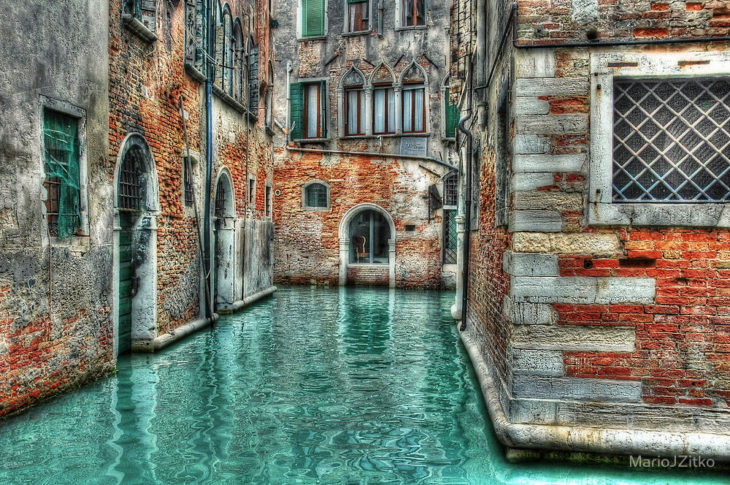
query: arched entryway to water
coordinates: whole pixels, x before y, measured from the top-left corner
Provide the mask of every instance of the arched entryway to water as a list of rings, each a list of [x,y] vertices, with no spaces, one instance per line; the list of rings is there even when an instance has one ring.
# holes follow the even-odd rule
[[[233,304],[236,300],[234,269],[235,265],[235,216],[236,212],[235,205],[235,198],[233,194],[233,186],[231,174],[227,169],[223,169],[219,174],[216,185],[214,213],[215,229],[214,251],[215,259],[215,295],[216,308],[226,307]]]
[[[340,271],[339,282],[342,286],[348,283],[385,284],[395,288],[395,259],[396,237],[395,225],[389,213],[381,207],[375,204],[365,203],[354,207],[347,212],[341,221],[339,230],[340,252]]]
[[[135,346],[151,342],[157,335],[157,231],[156,216],[159,210],[158,187],[155,163],[150,149],[144,137],[139,134],[130,134],[124,141],[118,156],[115,174],[115,211],[114,264],[115,346],[117,355],[129,352]]]

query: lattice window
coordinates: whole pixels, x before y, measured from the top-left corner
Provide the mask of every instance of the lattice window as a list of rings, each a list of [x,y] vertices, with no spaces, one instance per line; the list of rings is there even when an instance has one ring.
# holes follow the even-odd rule
[[[455,173],[451,173],[445,177],[443,182],[444,186],[444,190],[443,201],[444,206],[457,206],[458,196],[458,177]]]
[[[444,213],[443,225],[444,235],[444,241],[443,264],[455,264],[457,261],[457,244],[458,240],[456,218],[457,214],[457,210],[445,210]]]
[[[183,157],[184,168],[184,172],[183,176],[184,184],[184,203],[186,207],[192,207],[194,204],[194,194],[193,173],[191,160],[187,157]]]
[[[730,79],[711,78],[701,79],[684,79],[666,80],[615,80],[614,85],[613,184],[613,201],[618,202],[650,201],[655,202],[714,202],[730,200]]]
[[[139,146],[134,146],[125,154],[119,177],[118,198],[118,205],[120,209],[138,211],[142,209],[143,191],[142,177],[145,164],[145,154]]]

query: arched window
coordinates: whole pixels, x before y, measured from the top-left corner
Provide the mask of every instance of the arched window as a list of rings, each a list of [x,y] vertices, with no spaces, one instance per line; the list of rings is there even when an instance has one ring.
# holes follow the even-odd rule
[[[330,205],[329,196],[329,189],[328,185],[322,182],[310,182],[303,187],[303,195],[304,201],[303,205],[305,209],[317,210],[318,209],[328,209]]]
[[[253,117],[258,115],[259,95],[259,47],[254,42],[254,37],[249,35],[248,46],[247,66],[248,70],[248,109]]]
[[[350,263],[359,264],[388,264],[389,260],[389,240],[391,239],[390,228],[388,221],[384,215],[377,211],[368,209],[356,214],[352,219],[349,225],[350,251]]]
[[[353,67],[345,75],[343,79],[345,112],[345,136],[356,136],[365,134],[366,122],[365,116],[366,112],[364,90],[364,77],[360,71]]]
[[[231,96],[240,103],[243,103],[244,98],[243,94],[244,90],[243,86],[244,72],[243,39],[243,33],[240,19],[237,17],[234,22],[233,33],[233,79],[231,85]]]
[[[138,145],[133,145],[124,155],[122,165],[119,173],[118,188],[118,206],[120,210],[135,211],[142,211],[145,198],[143,176],[145,171],[146,163],[144,150]]]
[[[223,8],[222,29],[222,36],[223,50],[221,70],[221,89],[227,94],[233,96],[233,91],[232,87],[233,81],[234,61],[233,56],[234,52],[233,27],[231,10],[229,5],[225,4]]]
[[[374,135],[394,134],[396,131],[396,108],[395,95],[393,86],[394,80],[393,75],[389,68],[381,64],[374,72],[371,81],[373,88],[373,123],[372,131]]]
[[[214,84],[217,86],[222,88],[223,67],[225,56],[225,37],[222,8],[219,1],[216,0],[213,12],[213,38],[214,42],[213,49],[213,57],[215,61],[215,66],[213,67],[214,75]]]
[[[402,129],[403,133],[422,133],[426,132],[426,114],[425,75],[421,67],[414,62],[409,67],[402,75],[401,82],[403,91],[402,104]]]

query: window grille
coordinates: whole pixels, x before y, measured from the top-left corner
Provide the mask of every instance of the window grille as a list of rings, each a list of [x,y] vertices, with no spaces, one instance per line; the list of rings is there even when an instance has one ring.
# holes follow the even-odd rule
[[[455,264],[457,261],[457,245],[458,239],[456,219],[457,214],[457,210],[445,210],[444,213],[443,227],[444,233],[444,241],[443,264]]]
[[[142,209],[143,192],[142,185],[142,175],[144,164],[144,154],[142,150],[139,146],[134,146],[125,154],[119,178],[118,197],[118,205],[120,209],[125,210],[138,211]]]
[[[49,233],[53,236],[64,238],[73,236],[80,227],[80,187],[78,119],[47,109],[44,112],[43,122],[45,157],[45,179],[44,184],[47,190],[46,207]]]
[[[457,206],[458,196],[458,178],[455,173],[451,173],[444,178],[444,197],[443,195],[444,206]]]
[[[226,192],[224,183],[222,178],[218,181],[216,189],[215,208],[215,215],[217,218],[221,218],[225,217],[226,201]]]
[[[324,185],[319,183],[315,183],[308,186],[306,190],[306,206],[311,207],[328,207],[327,192],[327,187]]]
[[[730,79],[709,78],[705,79],[641,80],[616,80],[614,84],[613,183],[613,201],[618,202],[650,201],[655,202],[714,202],[730,200]]]

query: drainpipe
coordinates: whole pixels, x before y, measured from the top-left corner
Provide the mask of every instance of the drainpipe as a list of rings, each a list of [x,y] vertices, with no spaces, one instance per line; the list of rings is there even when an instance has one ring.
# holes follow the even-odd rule
[[[467,136],[466,158],[465,158],[464,169],[466,173],[464,196],[465,201],[464,206],[464,217],[463,258],[462,282],[461,289],[461,320],[460,331],[466,330],[468,295],[469,270],[470,248],[470,237],[471,229],[470,225],[471,215],[471,205],[473,141],[473,133],[466,127],[466,123],[471,119],[472,115],[473,92],[472,91],[472,61],[470,57],[469,64],[469,71],[467,74],[467,81],[465,86],[467,90],[468,97],[467,114],[461,118],[458,127],[460,132]]]
[[[209,0],[207,4],[207,31],[208,43],[207,47],[206,92],[205,96],[206,108],[206,178],[204,194],[204,262],[205,284],[212,293],[211,253],[210,255],[211,233],[210,202],[212,177],[212,152],[213,148],[212,137],[212,124],[213,120],[212,111],[212,91],[214,66],[210,65],[215,62],[211,48],[214,44],[214,40],[212,35],[213,25],[212,19],[213,11],[213,7],[212,0]],[[209,319],[213,311],[211,307],[213,303],[211,301],[206,307],[205,317]]]

